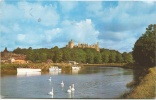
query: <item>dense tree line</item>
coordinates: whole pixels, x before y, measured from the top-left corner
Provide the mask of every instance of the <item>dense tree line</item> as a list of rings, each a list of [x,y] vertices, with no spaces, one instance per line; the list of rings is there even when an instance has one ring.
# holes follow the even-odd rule
[[[156,24],[154,25],[152,24],[147,27],[149,28],[146,28],[146,32],[137,40],[134,46],[132,54],[136,64],[138,64],[142,66],[143,67],[148,67],[155,66],[156,64]]]
[[[121,53],[119,52],[114,50],[104,49],[104,48],[99,51],[101,52],[97,52],[95,49],[87,48],[72,48],[74,49],[66,48],[58,48],[56,45],[54,48],[48,49],[47,48],[33,49],[30,46],[28,49],[24,48],[25,49],[18,48],[13,51],[13,53],[21,54],[25,54],[26,56],[26,60],[31,60],[33,62],[47,62],[45,61],[50,60],[56,63],[61,62],[75,61],[79,63],[87,63],[91,64],[96,63],[96,64],[101,63],[132,63],[133,61],[132,54],[130,53],[125,53],[127,52]]]

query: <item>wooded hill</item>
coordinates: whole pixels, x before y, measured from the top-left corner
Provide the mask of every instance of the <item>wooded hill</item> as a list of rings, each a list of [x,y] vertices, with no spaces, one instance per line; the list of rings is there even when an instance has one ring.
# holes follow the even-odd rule
[[[87,63],[91,64],[96,63],[94,64],[105,63],[132,63],[133,61],[132,54],[130,53],[125,53],[127,52],[121,53],[115,50],[103,49],[105,48],[100,49],[100,52],[98,52],[94,49],[88,48],[72,48],[74,49],[66,48],[58,48],[56,45],[54,48],[48,49],[47,48],[33,49],[30,46],[28,49],[24,48],[18,48],[14,50],[13,49],[13,53],[20,54],[25,54],[26,56],[26,60],[31,60],[33,62],[46,62],[47,60],[52,61],[56,63],[62,62],[75,61],[79,63]]]

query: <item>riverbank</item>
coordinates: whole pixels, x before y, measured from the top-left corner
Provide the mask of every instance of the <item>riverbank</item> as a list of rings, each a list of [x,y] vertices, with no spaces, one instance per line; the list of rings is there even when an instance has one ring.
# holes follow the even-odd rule
[[[51,66],[55,66],[55,65],[59,66],[64,69],[68,69],[72,66],[70,64],[66,63],[31,63],[27,64],[1,64],[1,75],[5,74],[16,73],[17,72],[17,68],[33,68],[37,69],[38,68],[42,70],[44,73],[44,71],[48,71],[50,67]]]
[[[17,64],[13,63],[15,64],[1,64],[1,75],[5,74],[16,73],[16,69],[19,68],[37,68],[35,69],[39,68],[43,71],[48,71],[50,67],[50,66],[54,66],[56,65],[62,68],[63,69],[71,69],[71,67],[72,65],[68,63],[35,63],[21,64]],[[129,68],[133,68],[134,67],[129,67],[129,64],[123,63],[105,63],[103,64],[80,64],[78,65],[82,67],[89,66],[104,66],[109,67],[107,66],[114,67]]]
[[[128,68],[133,69],[134,68],[134,64],[130,63],[104,63],[102,64],[81,64],[84,66],[98,66],[109,67],[107,66],[111,67],[115,67]]]
[[[150,68],[148,71],[148,74],[145,75],[139,84],[132,89],[129,93],[125,93],[121,98],[128,99],[154,99],[156,96],[155,92],[156,90],[155,84],[156,80],[155,81],[156,71],[156,65],[154,68]]]
[[[81,64],[84,66],[105,66],[118,67],[122,67],[126,65],[126,63],[105,63],[101,64]]]

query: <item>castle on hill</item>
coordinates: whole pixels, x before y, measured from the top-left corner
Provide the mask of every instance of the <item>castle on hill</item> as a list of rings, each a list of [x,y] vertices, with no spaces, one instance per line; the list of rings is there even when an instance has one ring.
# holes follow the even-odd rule
[[[74,41],[72,39],[71,42],[70,40],[66,46],[68,48],[93,48],[97,51],[99,52],[100,51],[99,47],[99,43],[97,42],[96,44],[92,45],[85,44],[79,43],[77,44],[79,45],[74,45]]]

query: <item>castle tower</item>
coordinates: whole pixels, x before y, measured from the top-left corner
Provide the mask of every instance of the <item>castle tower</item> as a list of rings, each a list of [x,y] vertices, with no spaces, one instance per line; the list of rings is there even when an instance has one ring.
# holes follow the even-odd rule
[[[98,51],[100,51],[99,47],[99,43],[97,41],[97,44],[95,46],[96,51],[100,52]]]
[[[73,48],[74,46],[74,41],[72,39],[68,44],[69,48]]]

